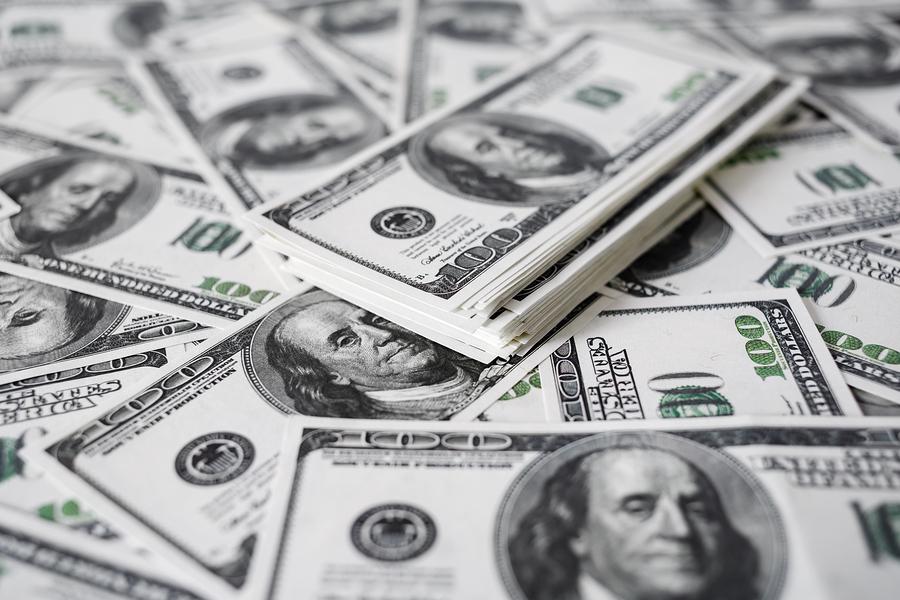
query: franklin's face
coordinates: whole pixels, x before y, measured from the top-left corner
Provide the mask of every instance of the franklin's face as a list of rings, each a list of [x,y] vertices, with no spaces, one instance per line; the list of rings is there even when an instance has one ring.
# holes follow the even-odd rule
[[[71,331],[66,319],[66,302],[68,293],[65,289],[21,278],[0,272],[0,358],[8,359],[40,353],[61,347],[69,341]]]
[[[588,466],[588,515],[581,535],[571,544],[582,563],[582,570],[622,598],[647,600],[693,598],[705,591],[720,573],[723,527],[717,510],[714,490],[683,460],[658,450],[612,450],[597,455]]]
[[[115,209],[126,197],[134,176],[124,164],[103,160],[88,160],[76,163],[47,185],[19,198],[23,210],[27,210],[34,227],[46,234],[59,234],[82,227],[107,212]]]
[[[354,107],[342,105],[328,105],[291,114],[270,114],[253,124],[244,137],[253,149],[261,154],[269,156],[283,156],[288,159],[298,156],[313,158],[318,150],[322,150],[351,141],[365,134],[367,125],[366,117]]]
[[[336,381],[343,384],[351,384],[363,391],[401,389],[436,383],[446,377],[442,358],[429,341],[395,324],[347,302],[335,300],[317,303],[301,309],[284,323],[284,336],[314,356],[333,373]]]
[[[511,180],[522,179],[559,174],[568,171],[566,154],[554,144],[539,135],[531,134],[478,121],[457,123],[436,133],[429,142],[433,149],[473,164],[492,176],[503,176]]]
[[[779,54],[777,58],[788,70],[808,75],[831,74],[876,73],[885,69],[884,58],[878,49],[862,39],[856,40],[847,40],[824,43],[811,48],[788,48]]]

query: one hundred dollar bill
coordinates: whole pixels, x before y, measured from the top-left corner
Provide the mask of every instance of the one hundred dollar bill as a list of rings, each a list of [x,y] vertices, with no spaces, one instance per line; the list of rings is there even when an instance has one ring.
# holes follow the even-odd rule
[[[165,27],[174,17],[168,3],[162,0],[125,0],[121,2],[98,0],[77,1],[62,0],[57,2],[37,2],[5,3],[0,9],[0,70],[35,68],[62,65],[79,68],[90,68],[122,65],[122,51],[144,49],[153,33]]]
[[[410,122],[430,111],[458,101],[470,95],[487,79],[540,50],[547,42],[547,38],[529,18],[525,4],[519,0],[476,2],[465,0],[412,0],[411,24],[408,31],[408,70],[404,87],[404,122]]]
[[[24,76],[7,76],[0,79],[0,110],[19,123],[32,123],[66,132],[70,135],[150,157],[167,156],[182,164],[197,163],[196,152],[188,148],[181,149],[177,144],[178,138],[168,129],[157,108],[150,105],[142,91],[124,69],[97,69],[72,73],[68,68],[57,68],[50,71]]]
[[[0,189],[19,204],[22,211],[0,224],[0,263],[4,272],[211,325],[226,326],[277,296],[284,287],[264,262],[253,243],[255,233],[239,225],[222,206],[227,194],[196,172],[120,154],[110,154],[96,146],[69,141],[44,132],[0,122]]]
[[[777,129],[756,138],[722,167],[707,177],[702,188],[705,196],[734,227],[764,255],[789,254],[800,249],[812,248],[835,242],[850,241],[900,228],[900,159],[888,153],[871,148],[842,128],[827,121],[806,126],[796,125]]]
[[[900,148],[900,113],[895,109],[900,95],[900,69],[897,58],[900,54],[900,28],[886,21],[862,19],[851,15],[838,16],[802,16],[774,19],[730,22],[719,30],[734,44],[736,50],[767,60],[781,68],[783,72],[810,77],[813,85],[810,100],[815,101],[836,121],[854,129],[875,141],[895,149]]]
[[[132,353],[120,353],[114,358],[0,384],[0,504],[66,528],[81,532],[98,539],[122,545],[119,533],[79,497],[44,474],[39,467],[27,463],[21,453],[26,443],[34,443],[44,436],[58,436],[73,429],[83,422],[101,416],[127,398],[143,384],[166,372],[183,354],[179,347]]]
[[[155,599],[178,600],[201,600],[205,597],[197,594],[192,583],[172,568],[137,552],[129,552],[90,540],[69,532],[63,532],[36,519],[27,519],[0,506],[0,591],[4,598],[36,600],[86,599],[97,600]]]
[[[671,294],[696,294],[763,287],[776,288],[795,288],[802,297],[845,379],[853,386],[900,403],[900,334],[895,307],[900,305],[900,246],[886,238],[875,238],[811,249],[785,257],[763,258],[713,210],[708,207],[632,265],[610,284],[614,287],[636,296],[653,296]]]
[[[563,332],[546,343],[558,347],[540,367],[541,381],[549,419],[566,421],[610,421],[744,415],[860,415],[858,407],[798,295],[792,290],[759,291],[652,299],[622,299],[608,306],[577,333]]]
[[[560,259],[569,249],[553,236],[576,227],[602,223],[627,201],[626,188],[635,191],[715,127],[727,116],[768,84],[769,76],[755,66],[713,64],[698,56],[662,55],[657,49],[599,34],[584,34],[563,39],[528,67],[499,77],[478,98],[432,115],[360,155],[336,177],[289,202],[277,202],[255,209],[248,217],[266,232],[294,247],[297,254],[332,263],[380,292],[429,311],[475,307],[485,286],[499,286],[484,303],[494,300],[511,276],[509,269],[547,243]]]
[[[313,52],[313,40],[278,37],[265,43],[177,55],[149,61],[137,76],[148,83],[148,91],[172,112],[173,125],[188,142],[198,145],[246,208],[251,208],[267,201],[290,199],[331,167],[383,137],[387,125],[370,106],[366,94],[351,79],[338,79],[338,68],[321,53]]]
[[[674,19],[695,20],[702,17],[723,16],[746,16],[761,15],[782,17],[790,13],[815,14],[825,12],[843,12],[852,13],[858,11],[896,10],[896,4],[889,0],[538,0],[537,5],[544,14],[553,21],[583,25],[587,18],[600,25],[615,25],[618,19],[657,19],[665,22]]]
[[[210,328],[179,318],[152,312],[34,280],[11,275],[0,270],[0,384],[97,362],[123,352],[130,353],[204,338],[210,334]]]
[[[331,0],[324,2],[308,2],[304,0],[273,0],[268,3],[282,17],[313,32],[344,59],[352,69],[359,69],[368,76],[390,81],[398,78],[402,70],[401,64],[403,37],[402,8],[405,0]]]
[[[900,536],[897,531],[900,419],[820,419],[800,417],[788,423],[776,418],[609,424],[600,431],[593,425],[357,423],[297,419],[291,424],[281,465],[293,478],[284,477],[278,518],[270,522],[281,539],[269,598],[359,598],[576,600],[669,598],[702,599],[848,598],[856,595],[887,600],[896,597]]]
[[[115,407],[64,434],[40,440],[29,460],[77,493],[127,535],[140,539],[158,555],[179,561],[198,578],[222,594],[251,593],[267,581],[270,546],[259,536],[270,502],[282,432],[291,414],[352,418],[411,419],[444,419],[458,416],[467,408],[475,417],[538,364],[541,355],[484,365],[451,351],[321,290],[309,289],[271,305],[197,348],[193,353]]]

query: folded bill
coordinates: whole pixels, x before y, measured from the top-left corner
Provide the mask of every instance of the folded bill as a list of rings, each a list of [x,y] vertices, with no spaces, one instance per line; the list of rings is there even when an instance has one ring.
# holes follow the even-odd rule
[[[900,419],[784,419],[763,417],[606,425],[602,430],[587,424],[556,425],[387,423],[296,419],[289,430],[280,466],[295,476],[283,478],[277,517],[269,525],[281,539],[269,598],[383,597],[428,599],[516,599],[520,600],[682,598],[696,599],[845,598],[861,593],[872,598],[893,599],[898,566],[896,515],[899,505],[897,454],[900,449]]]

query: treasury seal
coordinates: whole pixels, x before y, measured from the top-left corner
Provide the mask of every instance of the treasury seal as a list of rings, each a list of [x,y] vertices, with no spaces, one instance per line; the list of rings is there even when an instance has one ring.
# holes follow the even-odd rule
[[[214,432],[196,438],[183,447],[175,459],[176,473],[186,482],[196,485],[218,485],[232,480],[244,473],[252,464],[255,454],[253,445],[246,437],[230,432]]]
[[[423,209],[414,207],[394,207],[380,212],[373,217],[370,223],[372,230],[379,235],[392,239],[406,239],[420,236],[430,231],[435,226],[435,218],[431,213]]]
[[[430,549],[436,539],[436,527],[432,519],[423,511],[413,506],[404,504],[386,504],[374,507],[366,511],[357,518],[351,527],[351,539],[355,547],[367,557],[383,561],[404,561],[420,556]]]

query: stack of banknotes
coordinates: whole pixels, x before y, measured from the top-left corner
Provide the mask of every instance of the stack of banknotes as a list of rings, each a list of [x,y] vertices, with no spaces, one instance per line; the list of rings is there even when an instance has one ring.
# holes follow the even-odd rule
[[[0,0],[0,599],[188,600],[720,600],[897,598],[900,585],[900,1],[822,0]]]

